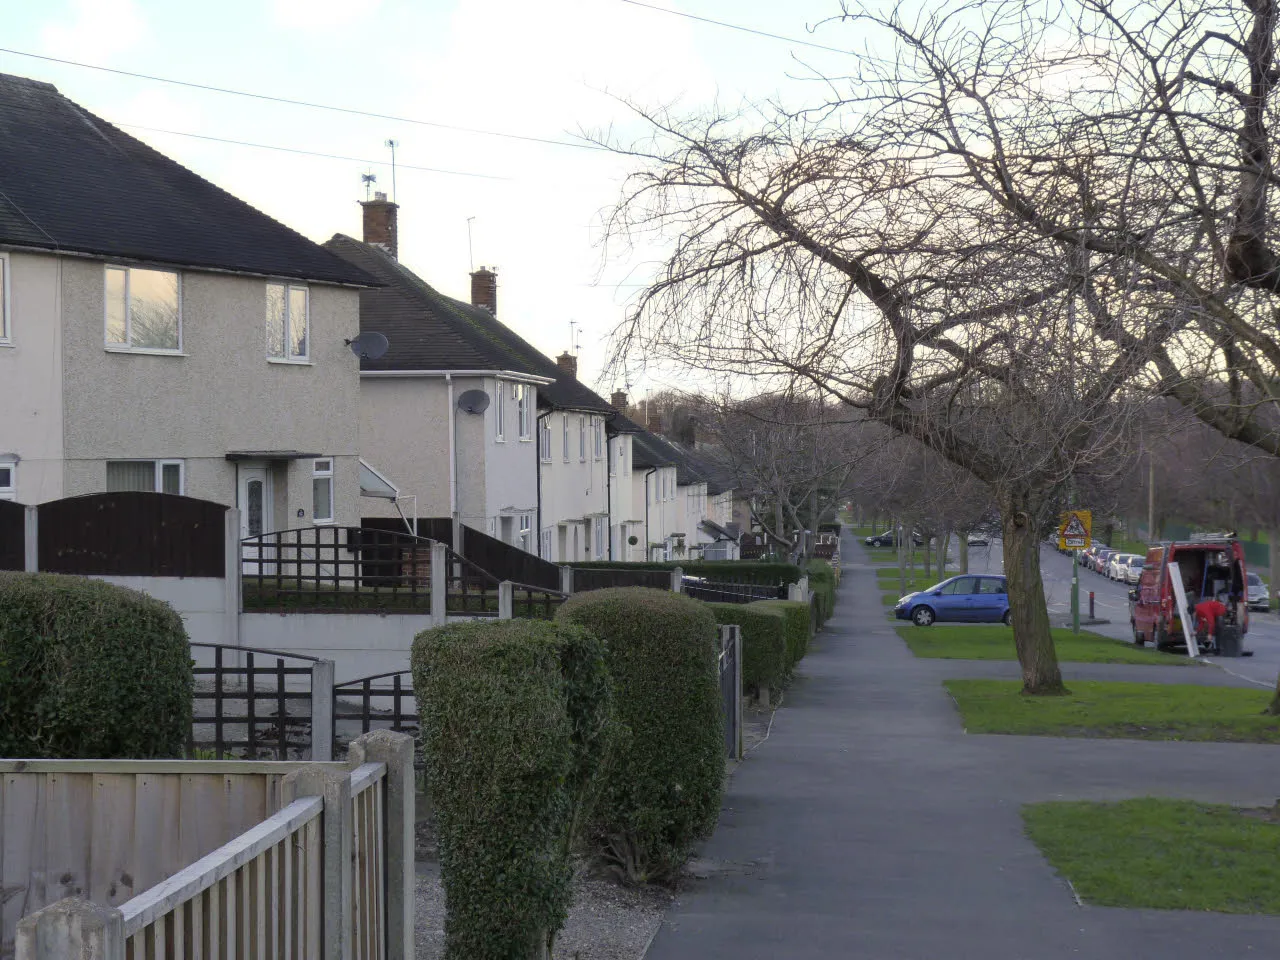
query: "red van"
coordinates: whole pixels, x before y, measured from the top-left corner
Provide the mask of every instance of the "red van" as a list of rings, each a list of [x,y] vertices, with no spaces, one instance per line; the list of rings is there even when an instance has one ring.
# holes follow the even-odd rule
[[[1153,642],[1158,649],[1169,649],[1186,643],[1170,577],[1169,562],[1178,564],[1186,591],[1188,607],[1191,611],[1204,598],[1227,595],[1227,612],[1222,618],[1218,647],[1224,655],[1239,655],[1240,642],[1248,630],[1247,583],[1244,549],[1237,538],[1226,536],[1156,544],[1149,547],[1137,588],[1130,592],[1131,622],[1136,645]]]

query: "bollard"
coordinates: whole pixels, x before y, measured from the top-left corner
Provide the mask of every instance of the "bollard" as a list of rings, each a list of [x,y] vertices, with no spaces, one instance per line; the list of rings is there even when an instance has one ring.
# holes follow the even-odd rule
[[[1089,619],[1092,620],[1096,619],[1095,614],[1095,595],[1094,591],[1089,591]]]

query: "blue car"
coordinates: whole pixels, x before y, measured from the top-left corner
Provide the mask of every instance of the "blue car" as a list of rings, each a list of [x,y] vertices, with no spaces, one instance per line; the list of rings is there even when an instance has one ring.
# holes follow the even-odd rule
[[[941,582],[923,591],[909,594],[898,601],[894,611],[898,619],[909,620],[918,626],[929,626],[936,622],[956,622],[1009,623],[1009,602],[1005,577],[993,575],[961,575]]]

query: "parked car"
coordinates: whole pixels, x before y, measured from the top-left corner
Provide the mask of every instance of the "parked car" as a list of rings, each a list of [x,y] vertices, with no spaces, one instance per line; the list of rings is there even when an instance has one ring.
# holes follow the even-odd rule
[[[990,545],[990,539],[986,534],[978,533],[973,533],[967,539],[967,546],[986,547]]]
[[[941,582],[923,591],[909,594],[900,599],[893,612],[898,619],[909,620],[918,626],[929,626],[936,622],[960,622],[1009,623],[1009,605],[1006,577],[994,575],[961,575]]]
[[[1105,571],[1108,579],[1116,581],[1123,581],[1129,560],[1134,554],[1116,552],[1110,557]]]
[[[894,530],[888,530],[878,535],[865,538],[864,542],[866,546],[879,547],[890,547],[898,545]],[[924,540],[918,532],[913,532],[912,539],[915,546],[924,546]]]
[[[1131,623],[1135,645],[1153,644],[1160,650],[1186,645],[1184,625],[1177,607],[1169,563],[1178,563],[1190,609],[1206,597],[1226,596],[1227,612],[1221,619],[1217,638],[1219,649],[1232,649],[1238,654],[1249,626],[1248,614],[1247,573],[1243,546],[1235,537],[1223,537],[1172,542],[1151,547],[1148,551],[1137,588],[1130,591]]]
[[[1145,556],[1138,554],[1131,554],[1127,563],[1123,578],[1126,583],[1135,584],[1139,582],[1145,563]]]
[[[1096,546],[1090,546],[1080,552],[1078,563],[1080,567],[1087,569],[1093,569],[1093,564],[1094,556],[1099,548]]]
[[[1265,612],[1269,610],[1270,604],[1268,584],[1259,577],[1257,573],[1247,573],[1248,595],[1248,609]]]

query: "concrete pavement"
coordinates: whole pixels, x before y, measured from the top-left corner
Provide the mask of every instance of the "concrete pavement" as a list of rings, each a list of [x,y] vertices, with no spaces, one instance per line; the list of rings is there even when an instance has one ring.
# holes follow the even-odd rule
[[[707,878],[688,882],[647,954],[650,960],[825,958],[999,960],[1086,957],[1103,960],[1237,958],[1272,953],[1280,939],[1280,918],[1080,907],[1023,833],[1019,811],[1023,802],[1060,798],[1116,798],[1149,794],[1269,806],[1280,792],[1280,746],[966,736],[940,680],[950,675],[1006,676],[1007,665],[915,660],[885,620],[871,569],[860,563],[861,548],[845,538],[845,568],[836,615],[811,648],[766,741],[741,765],[730,783],[719,827],[704,849]],[[1137,668],[1175,679],[1211,671],[1194,668]],[[1107,676],[1129,676],[1117,665]]]

